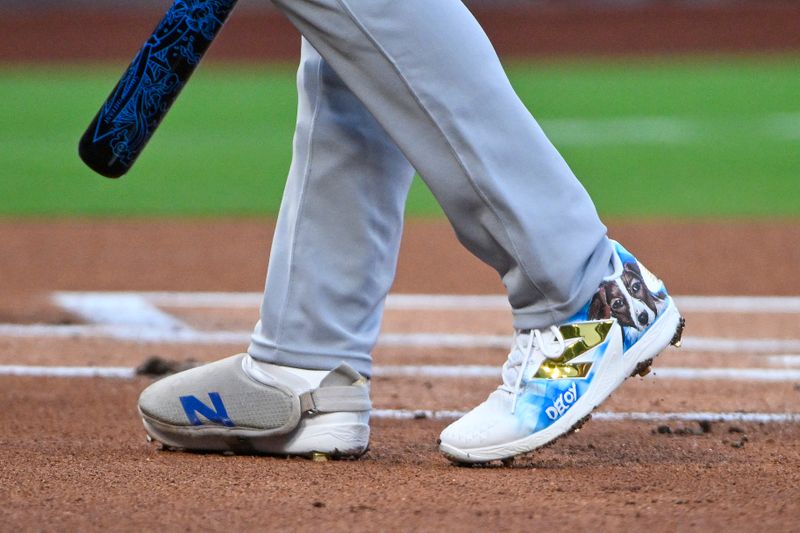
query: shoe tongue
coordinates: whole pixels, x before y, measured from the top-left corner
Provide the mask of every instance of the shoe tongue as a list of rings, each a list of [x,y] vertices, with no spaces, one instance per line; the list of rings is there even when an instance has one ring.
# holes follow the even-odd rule
[[[542,361],[547,356],[558,355],[555,353],[559,350],[560,344],[552,330],[548,329],[544,330],[540,330],[541,336],[541,344],[531,347],[531,352],[524,373],[522,382],[524,383],[532,379],[537,372]],[[516,385],[519,375],[518,373],[522,371],[525,364],[525,354],[529,342],[534,342],[529,336],[531,330],[522,330],[517,334],[523,338],[519,340],[519,344],[515,344],[512,354],[509,355],[509,361],[513,360],[516,364],[504,366],[502,374],[503,381],[506,388],[513,389]],[[542,353],[542,347],[544,347],[546,353]]]

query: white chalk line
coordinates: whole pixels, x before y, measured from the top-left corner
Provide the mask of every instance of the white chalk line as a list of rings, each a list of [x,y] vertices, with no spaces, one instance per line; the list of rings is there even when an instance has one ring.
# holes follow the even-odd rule
[[[86,325],[60,325],[38,324],[27,325],[13,324],[0,324],[0,336],[23,338],[107,339],[140,343],[177,344],[218,344],[223,345],[234,344],[239,345],[248,343],[250,332],[238,331],[200,331],[189,328],[163,329],[138,326]]]
[[[685,367],[657,367],[646,378],[651,379],[710,380],[735,381],[774,382],[789,382],[800,381],[800,370],[765,368],[707,368]],[[452,365],[394,365],[390,366],[376,366],[373,370],[373,374],[378,377],[402,377],[455,378],[492,378],[499,379],[501,374],[499,366],[471,365],[456,366]]]
[[[53,301],[59,306],[93,324],[100,324],[124,326],[137,326],[149,328],[172,330],[177,329],[188,329],[189,326],[171,315],[162,311],[142,296],[134,293],[69,293],[63,292],[53,294]]]
[[[600,411],[592,414],[592,420],[609,422],[630,421],[655,422],[673,422],[677,421],[694,422],[706,421],[711,422],[769,423],[800,423],[800,413],[733,412],[622,412]],[[454,410],[416,410],[394,409],[373,409],[371,414],[373,418],[400,420],[427,419],[434,420],[450,420],[462,417],[467,412]]]
[[[593,414],[592,419],[602,421],[704,421],[768,423],[800,423],[800,413],[758,413],[736,412],[619,412],[601,411]],[[74,378],[100,378],[131,379],[135,378],[135,369],[128,367],[52,367],[13,365],[1,365],[0,375],[13,376]],[[382,419],[405,420],[417,419],[448,420],[459,418],[464,415],[465,411],[448,410],[373,409],[372,417]]]
[[[787,314],[800,313],[800,297],[770,296],[684,296],[674,296],[676,304],[682,312],[715,313],[764,313]]]
[[[800,351],[800,339],[756,338],[740,338],[706,337],[684,336],[682,342],[682,347],[688,351],[711,353],[758,354],[793,351]]]
[[[706,368],[684,367],[657,367],[646,379],[708,380],[764,382],[793,382],[800,381],[800,370],[767,368]],[[380,365],[373,368],[373,376],[378,377],[464,378],[483,378],[500,379],[500,367],[484,365]],[[0,376],[26,376],[72,378],[77,377],[96,377],[130,379],[135,376],[135,369],[130,367],[69,366],[0,365]]]
[[[136,368],[130,367],[55,366],[6,365],[5,365],[0,365],[0,376],[31,377],[78,378],[96,378],[131,379],[136,378]]]
[[[776,365],[780,365],[788,367],[800,367],[800,355],[790,354],[784,354],[782,355],[777,355],[769,356],[766,358],[769,364]]]
[[[58,292],[54,294],[57,304],[59,298],[69,297],[73,302],[82,298],[106,298],[110,301],[120,296],[120,305],[124,305],[133,296],[141,298],[153,305],[174,308],[211,308],[256,309],[260,306],[263,294],[253,292],[165,292]],[[800,297],[770,296],[690,296],[673,296],[679,308],[684,312],[745,313],[800,313]],[[390,294],[386,302],[386,310],[460,310],[475,311],[490,310],[509,311],[510,307],[507,298],[502,295],[452,295],[430,294]]]
[[[757,413],[735,412],[669,412],[665,413],[649,412],[606,412],[594,413],[592,419],[602,421],[705,421],[771,423],[800,423],[800,413]],[[0,365],[0,376],[56,377],[61,378],[99,378],[132,379],[136,376],[135,369],[130,367],[61,367],[14,365]],[[458,418],[464,415],[465,411],[449,410],[441,410],[373,409],[372,414],[374,418],[401,420],[421,419],[446,420]],[[468,377],[481,376],[489,371],[484,367],[463,367]],[[399,367],[376,367],[376,375],[392,375]],[[492,368],[496,376],[498,373],[496,368]],[[405,369],[399,375],[407,375]],[[426,367],[415,367],[418,371]],[[732,370],[730,369],[707,369],[711,370]]]
[[[598,412],[593,414],[593,419],[603,421],[726,421],[768,423],[793,423],[800,422],[800,413],[757,413],[723,412],[648,413],[638,412]],[[93,377],[123,379],[134,379],[136,369],[125,367],[28,367],[20,365],[0,365],[0,375],[14,376],[89,378]],[[421,419],[446,420],[455,419],[464,415],[465,411],[448,410],[372,409],[371,417],[382,419],[404,420]]]
[[[92,338],[151,344],[240,345],[249,343],[250,331],[204,330],[176,327],[172,329],[141,326],[103,325],[88,324],[74,325],[30,324],[0,324],[0,336],[16,338],[55,338],[78,339]],[[429,333],[386,333],[379,336],[378,347],[430,349],[475,349],[506,350],[510,347],[511,335],[484,335]],[[685,350],[705,353],[760,354],[800,352],[800,339],[750,338],[741,339],[685,336],[682,345]]]

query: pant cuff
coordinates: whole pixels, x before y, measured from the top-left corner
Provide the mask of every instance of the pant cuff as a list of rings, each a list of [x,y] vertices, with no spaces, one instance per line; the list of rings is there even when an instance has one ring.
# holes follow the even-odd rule
[[[613,251],[609,242],[608,249],[584,272],[584,282],[578,291],[567,301],[554,306],[540,302],[524,308],[515,309],[512,311],[514,328],[519,330],[536,329],[542,329],[562,324],[571,318],[587,304],[598,289],[604,278],[613,272],[612,255]]]

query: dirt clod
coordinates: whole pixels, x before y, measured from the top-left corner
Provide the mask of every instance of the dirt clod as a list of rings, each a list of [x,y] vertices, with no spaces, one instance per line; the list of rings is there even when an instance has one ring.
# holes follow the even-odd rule
[[[200,363],[192,359],[181,361],[169,360],[156,355],[148,358],[136,368],[136,374],[139,375],[153,377],[159,377],[172,374],[198,366]]]
[[[665,424],[659,426],[650,432],[654,434],[669,434],[681,436],[696,436],[712,432],[712,426],[711,422],[705,421],[698,421],[699,427],[678,427],[674,428]]]

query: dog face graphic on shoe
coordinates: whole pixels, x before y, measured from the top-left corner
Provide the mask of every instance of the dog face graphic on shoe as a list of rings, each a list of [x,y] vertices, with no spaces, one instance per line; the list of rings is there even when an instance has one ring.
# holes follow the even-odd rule
[[[589,310],[589,318],[593,320],[615,318],[623,328],[632,328],[639,332],[644,331],[653,323],[663,307],[666,295],[663,290],[654,291],[649,287],[641,270],[636,262],[625,262],[620,277],[614,280],[603,282],[592,299]]]

